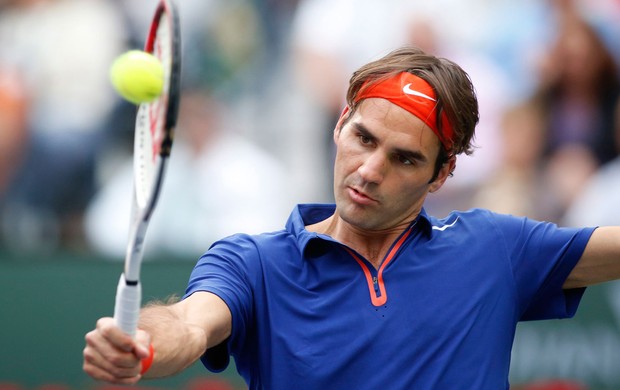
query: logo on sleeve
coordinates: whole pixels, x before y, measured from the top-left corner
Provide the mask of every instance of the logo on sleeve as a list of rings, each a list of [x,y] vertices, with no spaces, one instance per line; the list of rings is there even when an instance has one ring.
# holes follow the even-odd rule
[[[452,223],[441,226],[432,226],[432,229],[435,230],[440,231],[444,231],[449,228],[453,227],[459,219],[458,215],[457,217]]]

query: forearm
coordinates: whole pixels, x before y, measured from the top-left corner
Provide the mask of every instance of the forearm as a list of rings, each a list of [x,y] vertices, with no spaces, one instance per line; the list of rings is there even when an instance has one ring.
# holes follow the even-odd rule
[[[232,321],[231,313],[225,302],[213,293],[197,292],[181,301],[174,304],[151,304],[141,310],[138,330],[133,338],[119,328],[113,318],[105,317],[98,320],[96,328],[86,334],[85,341],[83,370],[95,379],[117,384],[130,385],[137,383],[142,377],[140,372],[149,356],[149,343],[153,344],[154,356],[152,364],[144,376],[150,378],[168,376],[178,373],[196,361],[208,347],[224,342],[231,335]]]
[[[617,279],[620,279],[620,227],[600,227],[594,231],[577,266],[573,270],[566,281],[564,288],[584,287],[595,284]]]
[[[184,321],[179,306],[171,305],[149,305],[142,310],[139,323],[139,328],[144,330],[150,334],[155,353],[152,365],[145,375],[146,378],[154,378],[172,375],[180,372],[196,361],[206,350],[207,338],[204,329],[197,325]]]

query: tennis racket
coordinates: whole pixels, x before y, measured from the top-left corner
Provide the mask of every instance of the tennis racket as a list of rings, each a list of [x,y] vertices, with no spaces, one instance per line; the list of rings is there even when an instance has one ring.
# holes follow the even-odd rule
[[[178,112],[180,96],[180,41],[179,20],[176,7],[172,0],[159,0],[145,44],[145,51],[153,54],[161,61],[164,71],[164,84],[162,94],[153,102],[141,104],[138,108],[135,127],[133,166],[134,172],[134,192],[129,234],[124,269],[117,288],[114,312],[114,318],[118,326],[125,332],[133,337],[136,331],[141,304],[141,295],[140,272],[143,255],[143,246],[148,224],[157,202],[171,150]]]

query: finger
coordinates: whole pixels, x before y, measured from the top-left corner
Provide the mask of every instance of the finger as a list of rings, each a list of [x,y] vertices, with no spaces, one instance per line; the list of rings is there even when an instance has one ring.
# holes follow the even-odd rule
[[[120,353],[111,358],[104,355],[96,348],[92,345],[87,344],[83,351],[84,363],[84,371],[92,375],[97,379],[108,380],[123,380],[135,378],[138,380],[141,367],[140,361],[132,354],[125,352]],[[131,358],[129,358],[123,355],[131,355]]]
[[[89,356],[93,358],[98,358],[98,360],[105,361],[117,368],[126,368],[133,369],[139,366],[140,358],[135,354],[133,350],[127,351],[110,342],[98,329],[96,329],[86,334],[85,338],[86,342],[86,346],[85,351],[92,351]],[[110,368],[107,364],[104,368]]]
[[[141,375],[136,375],[132,377],[125,377],[121,378],[116,376],[102,368],[89,362],[85,358],[83,366],[83,370],[94,379],[104,381],[115,384],[124,385],[134,385],[141,379]]]
[[[107,340],[113,345],[117,348],[121,349],[128,352],[132,351],[135,347],[135,343],[131,336],[122,331],[117,325],[113,318],[106,317],[100,319],[97,321],[96,330]]]

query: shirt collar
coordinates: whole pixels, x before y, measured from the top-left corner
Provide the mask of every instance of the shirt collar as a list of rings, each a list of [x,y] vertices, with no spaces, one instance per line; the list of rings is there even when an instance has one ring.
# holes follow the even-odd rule
[[[291,214],[286,224],[286,228],[292,235],[296,237],[301,251],[305,252],[309,243],[318,241],[322,242],[329,241],[334,241],[323,235],[318,234],[314,232],[310,232],[305,229],[306,225],[317,223],[331,216],[335,210],[335,204],[298,204]],[[412,222],[413,228],[422,231],[429,239],[432,232],[432,225],[429,217],[423,207],[416,220]]]

